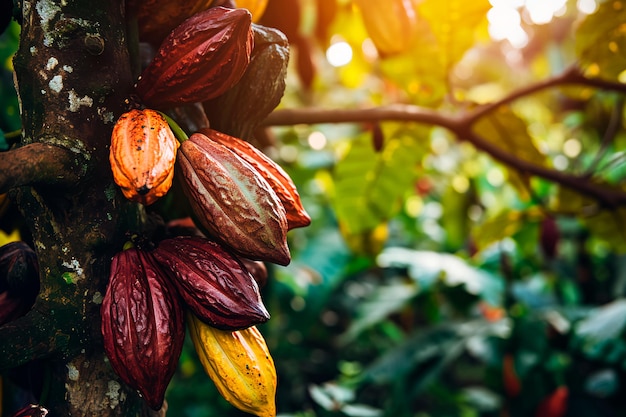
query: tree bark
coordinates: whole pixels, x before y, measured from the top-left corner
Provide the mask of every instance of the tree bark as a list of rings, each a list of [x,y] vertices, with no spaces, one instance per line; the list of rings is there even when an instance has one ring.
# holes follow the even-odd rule
[[[32,311],[25,316],[0,328],[0,372],[44,357],[44,380],[41,404],[50,410],[50,416],[130,416],[148,413],[139,395],[123,384],[109,366],[103,351],[100,330],[100,304],[106,289],[110,261],[113,254],[121,249],[125,238],[124,220],[135,208],[123,199],[112,179],[108,158],[110,135],[115,121],[126,108],[125,101],[133,82],[126,35],[124,1],[54,0],[21,1],[22,27],[19,50],[13,59],[22,113],[23,135],[19,150],[6,152],[2,157],[14,162],[15,172],[28,172],[26,181],[17,176],[11,194],[26,221],[40,265],[41,291]],[[36,159],[45,165],[36,170],[25,169],[24,148],[36,144],[39,151],[49,146],[60,156],[47,166],[44,158]],[[73,174],[56,178],[63,167]]]

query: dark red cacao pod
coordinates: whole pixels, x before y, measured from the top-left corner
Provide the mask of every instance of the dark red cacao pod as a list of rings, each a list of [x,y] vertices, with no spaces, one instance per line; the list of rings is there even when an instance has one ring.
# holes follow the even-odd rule
[[[556,257],[558,253],[558,246],[560,239],[560,233],[558,225],[553,217],[545,217],[540,225],[540,246],[544,254],[548,259],[552,259]]]
[[[289,230],[295,228],[309,226],[311,219],[302,204],[297,190],[295,185],[289,176],[279,165],[248,142],[231,136],[212,129],[201,129],[200,133],[217,142],[226,147],[251,165],[269,184],[276,193],[285,209]]]
[[[254,43],[251,25],[251,15],[246,9],[229,9],[222,7],[214,7],[199,13],[184,21],[165,38],[151,63],[144,69],[136,86],[136,93],[145,105],[156,108],[167,108],[211,99],[220,95],[237,83],[243,75],[249,63]]]
[[[101,308],[102,318],[101,328],[104,340],[104,348],[114,370],[125,383],[140,392],[150,407],[157,410],[162,407],[165,391],[176,369],[184,340],[184,330],[183,311],[176,290],[150,253],[132,247],[115,255],[111,263],[110,280]]]
[[[29,404],[16,412],[12,417],[44,417],[48,415],[48,410],[40,405]]]
[[[270,318],[261,299],[257,284],[242,262],[218,244],[205,238],[185,236],[162,240],[152,254],[169,274],[181,297],[190,310],[204,322],[214,327],[225,330],[237,330],[265,322]]]
[[[286,266],[290,261],[289,249],[287,245],[286,236],[288,226],[284,207],[275,192],[265,179],[248,163],[224,146],[199,133],[195,133],[181,144],[177,161],[179,171],[182,175],[182,187],[188,199],[199,226],[203,227],[209,235],[241,256],[256,260],[264,260]]]
[[[39,275],[39,267],[36,253],[24,241],[17,241],[8,243],[0,247],[0,292],[7,290],[13,294],[20,297],[34,300],[39,291],[40,286]]]
[[[12,294],[8,291],[0,292],[0,326],[16,319],[26,314],[32,306],[33,302],[28,302],[18,296]]]
[[[268,273],[267,268],[262,261],[255,261],[245,258],[241,258],[242,262],[253,277],[257,284],[259,288],[263,288],[266,284],[268,279]]]
[[[286,37],[279,30],[253,24],[254,44],[249,65],[240,81],[225,93],[211,100],[203,102],[205,111],[213,129],[247,140],[251,140],[255,129],[280,102],[285,90],[285,80],[289,58],[289,45]]]

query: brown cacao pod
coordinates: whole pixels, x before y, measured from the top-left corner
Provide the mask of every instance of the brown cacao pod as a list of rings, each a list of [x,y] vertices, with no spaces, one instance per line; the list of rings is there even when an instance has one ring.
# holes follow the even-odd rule
[[[389,55],[401,53],[408,50],[415,38],[416,24],[416,14],[411,0],[392,0],[384,2],[371,1],[367,0],[356,0],[356,3],[360,10],[365,27],[375,46],[382,55]]]
[[[221,395],[230,403],[242,411],[262,417],[272,417],[276,416],[275,397],[277,378],[274,363],[263,337],[255,326],[235,332],[224,331],[210,327],[191,314],[187,314],[187,319],[190,335],[197,353],[205,371],[213,381]]]
[[[252,276],[256,282],[259,288],[263,288],[266,284],[268,279],[268,273],[267,268],[262,261],[255,261],[245,258],[240,259],[245,266],[248,271]]]
[[[248,142],[222,133],[212,129],[203,129],[198,132],[225,146],[251,165],[270,185],[277,195],[285,209],[289,229],[308,226],[311,222],[311,218],[305,210],[302,204],[297,190],[295,185],[289,176],[279,165]]]
[[[222,7],[215,7],[196,14],[183,22],[165,38],[151,63],[144,69],[136,86],[136,93],[147,106],[158,108],[167,108],[211,99],[225,92],[241,79],[249,63],[254,41],[251,25],[251,15],[246,9],[229,9]]]
[[[157,410],[162,406],[166,389],[176,369],[184,340],[184,325],[183,310],[175,289],[150,253],[132,248],[116,254],[111,262],[110,281],[101,307],[102,319],[101,329],[104,341],[104,348],[114,370],[125,383],[141,393],[150,407]]]
[[[148,109],[142,110],[135,109],[123,114],[115,124],[112,135],[109,158],[115,183],[120,186],[125,197],[131,200],[147,205],[151,204],[168,192],[172,184],[176,154],[179,144],[164,117],[156,111]]]
[[[255,129],[279,103],[285,90],[285,80],[289,56],[289,47],[287,39],[279,30],[253,24],[252,28],[254,33],[254,47],[248,67],[240,81],[225,93],[211,100],[204,101],[203,105],[206,113],[211,123],[212,128],[236,137],[251,140]]]
[[[166,36],[175,28],[186,19],[201,11],[208,9],[212,4],[214,0],[188,0],[184,1],[162,0],[141,0],[134,2],[134,11],[132,12],[136,13],[140,41],[148,42],[158,47]]]
[[[188,199],[196,219],[208,234],[241,256],[256,260],[264,260],[286,266],[290,261],[289,249],[286,242],[287,223],[285,210],[278,197],[266,180],[248,163],[224,146],[199,133],[195,133],[187,140],[182,143],[177,162],[183,180],[182,187]]]
[[[257,284],[242,262],[235,256],[227,251],[218,244],[205,238],[185,236],[162,240],[153,253],[163,270],[166,270],[184,302],[192,312],[208,324],[217,328],[235,330],[265,322],[269,319],[269,315],[261,299]]]

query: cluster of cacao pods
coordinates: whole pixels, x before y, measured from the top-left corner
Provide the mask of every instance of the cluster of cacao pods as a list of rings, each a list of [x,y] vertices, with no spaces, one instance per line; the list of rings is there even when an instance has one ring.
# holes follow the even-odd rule
[[[184,316],[187,311],[187,320],[196,349],[207,372],[225,398],[239,408],[260,415],[274,415],[274,397],[276,378],[272,360],[264,341],[254,326],[269,320],[269,314],[262,302],[257,281],[241,259],[218,244],[204,237],[192,236],[178,236],[162,240],[154,250],[145,250],[133,247],[117,253],[112,261],[109,284],[102,305],[102,328],[105,350],[113,368],[123,381],[140,392],[153,410],[161,408],[167,386],[175,371],[184,341]]]
[[[110,162],[114,179],[129,200],[148,206],[164,196],[177,178],[187,199],[194,222],[179,222],[178,226],[193,232],[131,247],[116,254],[112,260],[109,282],[102,306],[102,330],[105,350],[113,368],[124,382],[140,392],[150,407],[157,410],[162,407],[166,388],[175,371],[183,344],[186,323],[203,367],[223,396],[241,410],[261,416],[275,416],[276,371],[263,337],[255,326],[268,320],[269,314],[262,301],[258,287],[268,279],[264,261],[286,266],[291,261],[286,235],[290,229],[307,226],[311,220],[303,206],[293,181],[281,167],[248,142],[231,135],[234,131],[247,134],[277,105],[284,90],[284,79],[288,57],[286,39],[279,32],[252,24],[252,16],[247,10],[221,7],[225,2],[199,0],[177,10],[173,25],[142,25],[143,9],[151,1],[135,4],[140,36],[160,45],[153,59],[143,71],[134,89],[137,105],[119,118],[113,129],[110,150]],[[230,134],[203,126],[188,136],[171,117],[179,110],[199,103],[208,103],[201,110],[214,110],[204,116],[212,124],[230,126]],[[237,107],[246,100],[249,104],[251,121]],[[266,0],[235,3],[256,6],[261,14]],[[255,93],[267,93],[270,97],[259,106]],[[237,125],[223,123],[226,118],[238,120]],[[256,82],[261,89],[250,88]]]
[[[39,268],[37,258],[35,252],[24,242],[19,241],[9,243],[0,247],[0,326],[22,316],[28,312],[34,303],[36,297],[39,292]]]

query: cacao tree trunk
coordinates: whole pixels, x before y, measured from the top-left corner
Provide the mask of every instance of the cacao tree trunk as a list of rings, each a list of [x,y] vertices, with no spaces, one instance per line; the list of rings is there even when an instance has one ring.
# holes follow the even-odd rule
[[[19,3],[22,29],[19,50],[13,60],[21,106],[23,129],[22,141],[17,148],[3,153],[0,171],[11,177],[12,181],[0,181],[0,192],[10,189],[10,195],[25,219],[40,263],[41,292],[32,310],[25,316],[0,328],[0,373],[30,363],[42,371],[40,403],[50,410],[50,416],[131,416],[148,414],[139,395],[121,383],[108,364],[102,346],[100,331],[100,304],[106,288],[111,257],[123,246],[126,219],[137,217],[136,207],[125,202],[112,180],[108,158],[108,148],[113,124],[125,109],[125,100],[135,78],[131,69],[124,5],[124,1],[58,0],[25,0]]]

